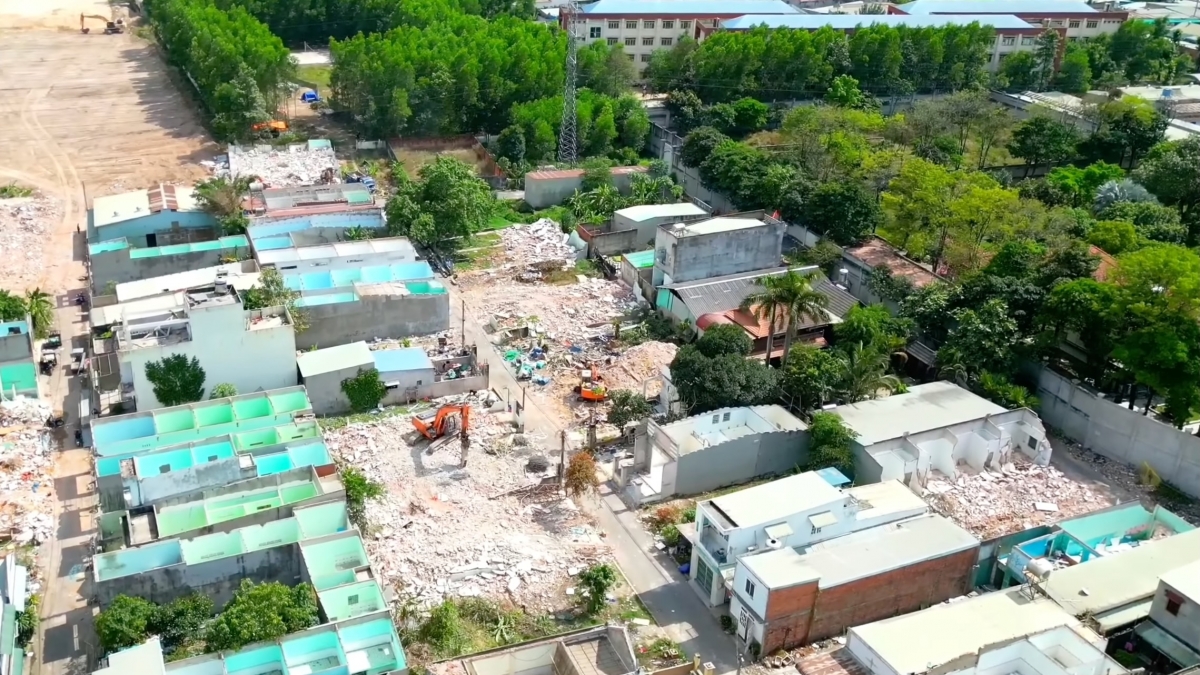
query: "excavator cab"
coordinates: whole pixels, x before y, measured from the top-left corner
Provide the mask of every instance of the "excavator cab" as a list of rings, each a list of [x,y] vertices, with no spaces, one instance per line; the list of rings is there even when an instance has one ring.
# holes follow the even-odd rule
[[[578,400],[590,402],[602,402],[607,400],[607,388],[603,382],[603,378],[596,363],[591,363],[579,371],[580,385],[574,388],[574,393],[578,394]]]
[[[253,132],[268,135],[272,137],[278,137],[289,130],[288,124],[284,121],[276,120],[269,121],[255,124],[251,127]]]
[[[445,405],[436,410],[412,417],[412,422],[417,431],[428,440],[434,440],[451,435],[460,430],[466,432],[469,428],[469,405]]]

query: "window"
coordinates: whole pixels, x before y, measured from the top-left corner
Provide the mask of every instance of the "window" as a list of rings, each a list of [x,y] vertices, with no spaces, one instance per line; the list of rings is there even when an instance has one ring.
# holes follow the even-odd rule
[[[1032,46],[1035,42],[1035,38],[1030,36],[1023,36],[1021,43],[1024,46]]]
[[[1098,20],[1088,20],[1086,23],[1086,27],[1090,29],[1093,29],[1098,27]]]
[[[1165,608],[1168,613],[1174,616],[1178,616],[1184,600],[1173,592],[1163,589],[1166,597],[1166,604]]]
[[[811,534],[815,535],[820,533],[821,532],[821,528],[816,526],[812,526],[811,529]]]
[[[1062,27],[1063,23],[1062,20],[1054,20],[1050,23],[1051,27]]]
[[[629,47],[635,46],[636,42],[636,38],[632,37],[626,37],[624,40],[624,45]]]
[[[754,583],[750,580],[748,578],[745,582],[745,591],[748,597],[753,598],[756,587]]]
[[[628,53],[626,55],[629,60],[632,61],[634,60],[635,56],[634,54]]]
[[[680,20],[680,29],[685,30],[689,30],[691,27],[691,20]]]
[[[601,37],[601,31],[602,31],[601,27],[595,26],[597,27],[590,27],[589,32],[589,36],[593,39]]]
[[[353,595],[348,596],[347,600],[347,604],[354,605],[360,603],[360,597],[357,593]]]
[[[625,25],[625,29],[637,29],[639,23],[635,20],[626,20]]]
[[[1029,436],[1027,440],[1027,444],[1030,449],[1036,449],[1037,445],[1037,440],[1034,436]]]
[[[673,42],[673,38],[667,37],[662,37],[660,41],[661,46],[671,46]]]
[[[1002,39],[1002,46],[1011,46],[1015,44],[1015,37],[1011,36],[1004,36]]]
[[[619,20],[608,20],[607,23],[607,27],[614,30],[619,28]]]
[[[720,422],[720,416],[718,413],[717,415],[713,415],[713,419],[712,420],[713,424],[716,424]]]
[[[662,20],[662,29],[674,29],[674,20]]]
[[[616,45],[618,42],[618,38],[613,37],[609,37],[608,39],[607,37],[607,44],[610,46]]]
[[[1080,20],[1070,20],[1068,23],[1068,27],[1071,28],[1079,28],[1081,24]]]
[[[642,39],[642,46],[653,46],[654,42],[654,38],[650,37],[646,37]]]
[[[723,421],[727,421],[726,422],[730,420],[731,413],[726,411],[723,415]]]
[[[643,27],[647,29],[654,29],[656,24],[656,20],[645,20],[643,23]]]
[[[648,54],[641,54],[640,62],[645,63],[649,63],[650,61],[650,55]]]

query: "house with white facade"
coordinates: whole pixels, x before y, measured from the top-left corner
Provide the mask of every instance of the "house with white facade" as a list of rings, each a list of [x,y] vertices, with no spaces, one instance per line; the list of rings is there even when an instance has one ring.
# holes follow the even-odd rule
[[[162,407],[146,374],[146,364],[177,354],[196,358],[205,372],[205,390],[222,383],[233,384],[241,394],[292,386],[297,383],[295,334],[288,309],[281,307],[246,310],[238,290],[220,278],[208,285],[92,309],[95,355],[93,359],[94,376],[97,381],[119,373],[120,400],[124,406],[144,411]]]
[[[952,480],[963,470],[980,471],[986,468],[1001,468],[1017,451],[1039,465],[1048,465],[1052,450],[1043,424],[1034,412],[1026,408],[1008,410],[950,382],[940,381],[911,387],[906,393],[831,408],[857,436],[852,444],[856,457],[855,477],[858,482],[900,480],[914,489],[923,488],[934,470]]]
[[[721,605],[729,599],[739,557],[786,548],[803,547],[861,530],[928,513],[927,503],[896,481],[843,489],[835,487],[817,472],[807,472],[699,502],[694,527],[681,527],[680,531],[693,545],[689,583],[711,607]]]
[[[1008,0],[998,3],[987,0],[917,0],[900,5],[887,5],[889,14],[926,15],[977,15],[981,17],[988,15],[1013,15],[1042,30],[1051,29],[1057,30],[1069,41],[1091,38],[1116,32],[1129,17],[1128,11],[1106,8],[1103,3],[1089,3],[1082,0]],[[1030,44],[1037,40],[1032,38]]]

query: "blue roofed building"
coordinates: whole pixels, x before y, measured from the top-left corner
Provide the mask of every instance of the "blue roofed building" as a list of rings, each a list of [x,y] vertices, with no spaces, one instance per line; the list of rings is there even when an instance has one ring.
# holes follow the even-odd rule
[[[719,21],[747,14],[798,14],[799,10],[782,0],[598,0],[582,6],[582,36],[587,44],[598,42],[621,46],[634,62],[639,73],[644,69],[655,50],[672,48],[683,37],[698,39],[703,29],[715,27]]]
[[[1049,28],[1059,30],[1066,40],[1071,41],[1115,33],[1129,17],[1129,12],[1117,10],[1106,11],[1082,0],[1007,0],[1001,3],[990,0],[917,0],[901,6],[889,6],[889,13],[903,15],[1013,15],[1042,30]]]

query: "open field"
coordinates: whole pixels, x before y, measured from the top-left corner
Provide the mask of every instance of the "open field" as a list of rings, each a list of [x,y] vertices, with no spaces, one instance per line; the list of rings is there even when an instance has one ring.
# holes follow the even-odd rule
[[[166,67],[152,46],[129,34],[110,36],[95,32],[82,36],[78,31],[78,12],[110,14],[106,5],[69,0],[35,3],[0,0],[0,87],[0,114],[7,122],[0,126],[0,180],[35,188],[60,206],[38,242],[43,251],[24,250],[32,268],[24,283],[62,291],[77,283],[64,272],[72,256],[74,231],[84,222],[88,199],[165,182],[189,182],[206,177],[206,170],[195,162],[212,157],[218,150],[168,76]],[[30,6],[37,4],[42,14],[33,15]]]

